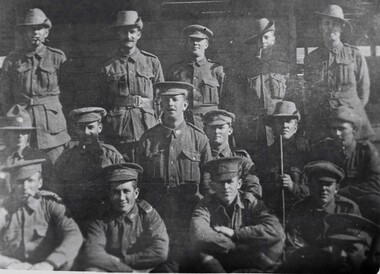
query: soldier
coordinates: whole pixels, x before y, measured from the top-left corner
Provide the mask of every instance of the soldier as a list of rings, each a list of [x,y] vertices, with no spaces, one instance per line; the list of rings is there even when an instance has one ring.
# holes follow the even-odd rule
[[[218,110],[212,110],[204,114],[203,118],[205,127],[205,132],[209,140],[213,159],[225,157],[241,157],[244,159],[243,164],[243,170],[242,177],[243,181],[242,190],[252,192],[257,198],[261,198],[262,194],[261,186],[258,178],[253,173],[254,165],[248,152],[244,150],[231,149],[229,142],[229,138],[233,132],[232,124],[235,120],[235,116],[233,113],[220,109]]]
[[[380,156],[375,146],[370,141],[356,140],[358,132],[362,121],[351,107],[342,106],[332,110],[331,115],[325,120],[329,130],[329,137],[322,141],[316,144],[312,148],[312,160],[326,160],[334,163],[342,168],[346,174],[339,190],[339,194],[356,202],[359,206],[364,217],[376,223],[380,223]]]
[[[201,181],[201,166],[212,158],[207,137],[201,130],[184,120],[184,113],[188,106],[187,96],[194,88],[191,84],[180,82],[162,82],[154,86],[160,91],[161,107],[163,112],[162,123],[149,130],[142,136],[139,146],[139,163],[144,169],[144,196],[157,210],[163,218],[167,226],[170,239],[171,249],[170,259],[178,261],[184,252],[192,210],[200,199],[199,188]],[[179,269],[171,269],[177,272]]]
[[[366,61],[357,48],[348,44],[341,42],[341,35],[346,25],[352,28],[349,22],[344,18],[344,14],[342,8],[336,5],[329,5],[322,13],[316,12],[321,18],[320,29],[322,33],[324,42],[324,47],[318,48],[305,57],[305,71],[304,76],[306,83],[306,88],[310,95],[308,100],[310,113],[308,121],[310,136],[313,142],[318,141],[326,137],[326,125],[323,120],[332,108],[344,105],[352,107],[364,121],[359,129],[358,127],[357,135],[358,139],[366,139],[372,136],[374,133],[367,116],[364,108],[368,101],[370,89],[370,83],[368,69]]]
[[[254,21],[253,28],[253,34],[245,43],[255,47],[256,53],[254,60],[242,65],[245,71],[241,81],[243,81],[242,90],[246,93],[241,97],[245,99],[238,105],[243,107],[244,113],[248,113],[246,119],[241,119],[239,127],[243,127],[245,133],[240,136],[241,142],[249,145],[249,152],[253,151],[257,152],[273,143],[273,133],[270,127],[266,126],[263,122],[264,115],[272,114],[275,108],[276,103],[280,101],[284,98],[286,89],[285,83],[290,71],[290,67],[286,52],[275,43],[275,22],[267,19],[267,17]],[[247,120],[250,124],[245,124]]]
[[[242,184],[241,178],[243,158],[239,157],[227,157],[210,161],[205,165],[205,169],[211,176],[215,193],[204,198],[197,206],[193,213],[190,229],[190,237],[200,258],[198,271],[204,272],[243,272],[247,270],[255,272],[267,271],[273,269],[278,261],[283,250],[285,237],[284,232],[277,218],[269,213],[267,208],[261,200],[257,200],[251,195],[243,198],[239,190]]]
[[[203,124],[202,117],[204,113],[211,110],[218,109],[218,106],[221,102],[223,94],[223,86],[225,74],[224,75],[223,66],[216,62],[212,61],[205,56],[205,52],[209,45],[209,39],[213,36],[213,32],[205,26],[197,25],[191,25],[184,28],[183,32],[187,39],[186,42],[186,47],[189,54],[188,60],[185,60],[175,64],[170,69],[168,76],[169,80],[191,83],[195,88],[189,99],[190,101],[190,106],[187,113],[190,116],[188,121],[201,128],[203,128]]]
[[[12,165],[21,160],[42,159],[46,159],[42,164],[42,174],[45,185],[48,185],[51,179],[53,166],[52,162],[47,154],[43,152],[30,147],[30,136],[32,131],[36,129],[36,128],[32,126],[32,121],[30,116],[23,106],[15,105],[7,112],[5,119],[5,126],[1,127],[0,128],[6,147],[0,151],[0,165],[5,166]],[[10,183],[8,174],[2,173],[3,179],[6,179],[2,182],[1,191],[1,196],[6,196],[11,192]]]
[[[86,271],[131,272],[135,269],[143,269],[146,271],[166,261],[168,253],[169,241],[165,225],[159,214],[150,204],[143,200],[138,200],[139,193],[138,182],[138,175],[144,171],[139,165],[130,163],[107,166],[102,170],[102,179],[109,184],[108,188],[108,192],[110,204],[107,205],[105,210],[100,218],[90,223],[87,230],[87,239],[84,246],[84,254]]]
[[[310,189],[311,195],[296,203],[290,212],[287,227],[288,238],[292,247],[296,249],[308,246],[311,246],[320,248],[324,246],[324,233],[325,231],[324,218],[327,214],[336,213],[345,213],[361,215],[357,205],[352,201],[337,194],[340,182],[344,179],[344,171],[340,168],[332,163],[325,161],[315,161],[308,164],[304,167],[304,171],[307,178]]]
[[[99,143],[99,135],[102,131],[102,126],[101,119],[106,116],[106,112],[103,108],[95,107],[90,107],[72,110],[69,115],[71,119],[75,122],[76,129],[79,140],[79,144],[65,151],[58,159],[54,166],[53,183],[52,190],[60,195],[78,223],[83,229],[83,223],[87,220],[91,219],[95,213],[94,206],[101,203],[102,198],[106,198],[104,193],[105,187],[104,183],[97,180],[97,177],[103,167],[114,164],[125,163],[122,155],[111,145]]]
[[[7,111],[15,104],[19,104],[26,105],[28,111],[32,117],[33,124],[36,128],[31,137],[31,147],[39,149],[47,153],[53,162],[53,164],[64,149],[64,145],[70,141],[70,137],[67,132],[66,121],[62,111],[62,107],[59,100],[60,90],[58,83],[58,73],[62,64],[66,61],[65,55],[61,50],[50,47],[44,44],[47,37],[52,26],[51,22],[40,9],[30,9],[25,18],[24,22],[17,26],[19,31],[23,34],[25,45],[21,48],[15,50],[4,60],[0,82],[1,110],[3,114]]]
[[[372,258],[376,245],[375,241],[377,241],[380,234],[380,229],[378,225],[364,218],[358,216],[347,214],[330,214],[325,217],[325,221],[328,226],[326,237],[332,251],[333,265],[335,269],[335,273],[374,273],[372,274],[378,273],[379,268],[379,264],[375,262]]]
[[[308,161],[309,154],[306,148],[308,148],[307,141],[303,138],[296,135],[301,117],[299,112],[294,102],[286,101],[277,102],[273,115],[269,115],[264,118],[264,123],[273,128],[275,138],[275,142],[257,155],[257,173],[263,188],[263,199],[270,208],[274,210],[277,216],[282,216],[282,190],[284,190],[285,198],[285,209],[290,209],[296,202],[309,195],[309,190],[303,180],[303,169]],[[280,146],[280,136],[282,136],[282,149]],[[281,174],[281,160],[283,165],[283,174]],[[283,150],[282,159],[281,158],[281,149]],[[306,145],[301,144],[306,143]]]
[[[120,45],[116,54],[105,62],[102,66],[102,76],[104,86],[102,92],[102,103],[108,112],[108,115],[105,122],[105,138],[107,142],[113,145],[124,155],[128,157],[130,161],[135,162],[135,150],[138,144],[140,138],[146,130],[156,125],[159,112],[155,104],[156,95],[153,90],[153,84],[164,81],[164,77],[159,59],[152,54],[137,48],[137,42],[141,38],[142,34],[143,23],[136,11],[118,11],[116,24],[110,27],[117,33],[120,41]]]
[[[3,169],[11,173],[12,194],[0,209],[0,269],[59,270],[69,270],[82,244],[83,240],[81,233],[77,225],[72,218],[67,217],[65,206],[60,203],[57,194],[40,191],[39,190],[43,183],[41,175],[41,164],[45,159],[37,159],[33,160],[22,160],[13,165]]]

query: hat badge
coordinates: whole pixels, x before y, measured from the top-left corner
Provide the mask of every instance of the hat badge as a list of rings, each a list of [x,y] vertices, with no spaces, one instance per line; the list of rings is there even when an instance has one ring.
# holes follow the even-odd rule
[[[21,117],[17,117],[16,120],[19,124],[22,124],[24,121],[25,120]]]

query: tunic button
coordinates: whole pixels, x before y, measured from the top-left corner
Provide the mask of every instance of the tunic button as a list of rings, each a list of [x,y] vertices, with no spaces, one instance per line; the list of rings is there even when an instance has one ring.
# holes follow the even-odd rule
[[[193,160],[195,160],[195,157],[192,157]]]
[[[169,163],[174,164],[174,162],[172,161]]]

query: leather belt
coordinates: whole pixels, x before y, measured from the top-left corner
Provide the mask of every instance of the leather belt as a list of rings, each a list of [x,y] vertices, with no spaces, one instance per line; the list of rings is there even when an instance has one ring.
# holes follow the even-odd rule
[[[153,109],[154,103],[153,105],[153,100],[137,95],[132,95],[128,96],[119,96],[114,99],[114,106],[118,107],[135,108],[146,108]]]
[[[24,103],[31,106],[36,105],[41,105],[50,104],[59,103],[59,99],[58,95],[42,96],[35,96],[31,97],[24,95],[23,94],[24,98],[23,104]]]

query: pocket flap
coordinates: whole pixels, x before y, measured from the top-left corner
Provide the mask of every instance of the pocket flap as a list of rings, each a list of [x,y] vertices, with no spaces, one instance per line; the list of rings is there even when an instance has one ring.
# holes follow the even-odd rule
[[[271,73],[270,78],[274,79],[280,82],[285,82],[285,75],[280,74],[276,73]]]
[[[125,75],[127,74],[119,73],[117,74],[107,74],[107,80],[110,81],[118,81]]]
[[[22,63],[17,69],[18,72],[22,73],[31,69],[31,66],[30,65],[26,63]]]
[[[202,79],[205,85],[214,86],[214,87],[218,87],[220,86],[218,81],[216,80],[218,79],[212,78],[205,78],[207,79]]]
[[[53,73],[55,72],[55,68],[51,65],[53,64],[46,64],[42,62],[41,62],[38,67],[43,71],[49,73]]]
[[[194,152],[186,150],[182,150],[182,152],[186,157],[187,158],[192,161],[195,162],[200,162],[200,153],[198,152]]]
[[[150,79],[154,77],[154,75],[151,71],[147,70],[136,70],[136,72],[138,75],[148,79]]]
[[[337,57],[336,59],[336,63],[339,64],[345,65],[349,65],[353,63],[355,61],[353,57],[351,56],[347,57],[347,55],[345,58],[341,58]]]
[[[45,109],[50,111],[54,111],[52,112],[58,113],[61,108],[61,105],[59,104],[44,104]]]

